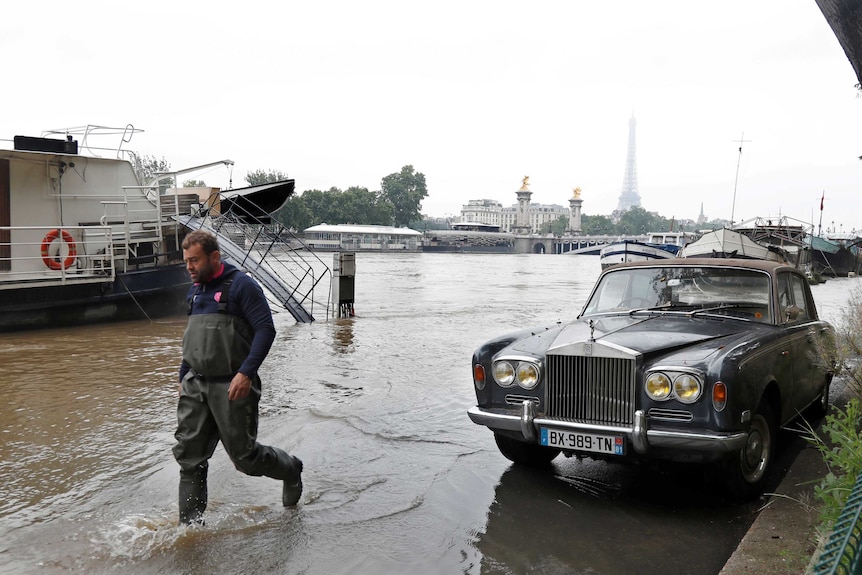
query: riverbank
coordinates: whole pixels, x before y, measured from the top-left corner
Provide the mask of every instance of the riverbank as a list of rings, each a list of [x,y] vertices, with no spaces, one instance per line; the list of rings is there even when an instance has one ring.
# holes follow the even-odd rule
[[[828,471],[819,450],[809,446],[800,452],[787,472],[777,491],[772,495],[722,570],[718,575],[803,575],[817,552],[816,530],[818,523],[819,503],[814,496],[814,488]]]
[[[781,482],[769,499],[718,575],[802,575],[808,572],[818,558],[819,554],[817,531],[822,503],[815,498],[814,489],[829,470],[819,450],[813,446],[806,446],[797,455],[790,464]],[[837,378],[833,382],[830,400],[832,405],[845,405],[850,396],[847,387]],[[822,422],[814,429],[819,435]]]

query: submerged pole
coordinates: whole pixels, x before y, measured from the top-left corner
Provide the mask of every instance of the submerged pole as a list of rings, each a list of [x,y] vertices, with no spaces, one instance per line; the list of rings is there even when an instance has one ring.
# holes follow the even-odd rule
[[[355,279],[355,274],[356,270],[355,261],[355,253],[349,252],[334,253],[332,291],[333,313],[337,318],[354,317]]]

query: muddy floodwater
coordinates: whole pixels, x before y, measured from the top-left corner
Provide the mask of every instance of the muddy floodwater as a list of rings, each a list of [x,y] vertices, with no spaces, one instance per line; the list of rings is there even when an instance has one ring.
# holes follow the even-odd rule
[[[474,402],[470,364],[471,352],[485,340],[514,329],[572,319],[578,312],[599,272],[598,257],[537,255],[359,254],[356,258],[356,317],[297,325],[287,313],[276,315],[277,339],[262,369],[260,441],[282,447],[304,459],[305,492],[297,509],[282,508],[280,482],[247,476],[235,471],[220,446],[210,464],[210,501],[204,528],[177,528],[177,466],[171,454],[175,424],[176,380],[184,318],[0,335],[0,573],[162,573],[431,574],[614,574],[718,573],[755,517],[760,503],[734,504],[713,493],[697,469],[653,468],[557,458],[552,470],[537,472],[513,467],[496,450],[491,432],[470,422],[465,412]],[[835,321],[858,279],[835,279],[813,289],[822,316]],[[798,445],[791,441],[774,481]]]

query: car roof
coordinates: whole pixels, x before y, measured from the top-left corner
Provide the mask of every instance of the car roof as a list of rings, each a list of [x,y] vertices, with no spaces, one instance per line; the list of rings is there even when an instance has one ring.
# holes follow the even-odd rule
[[[668,258],[670,259],[640,261],[621,263],[610,267],[606,271],[628,268],[651,267],[730,267],[756,270],[774,274],[780,271],[794,271],[801,273],[793,266],[783,262],[776,262],[768,260],[752,259],[718,258]]]

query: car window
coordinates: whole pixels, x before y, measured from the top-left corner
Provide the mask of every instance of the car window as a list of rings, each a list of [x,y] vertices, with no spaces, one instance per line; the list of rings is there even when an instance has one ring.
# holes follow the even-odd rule
[[[671,267],[628,268],[612,270],[603,275],[584,309],[584,315],[650,308],[660,308],[667,311],[699,311],[724,314],[764,322],[771,322],[770,303],[770,278],[766,273],[756,270],[716,267],[675,266]]]
[[[805,286],[803,283],[803,278],[793,275],[791,278],[791,284],[794,296],[794,304],[799,310],[799,320],[807,320],[811,318],[807,304]]]
[[[781,312],[781,317],[789,322],[798,322],[811,320],[813,311],[810,308],[810,303],[806,296],[806,291],[803,278],[794,274],[786,273],[782,273],[779,282],[779,305]]]

